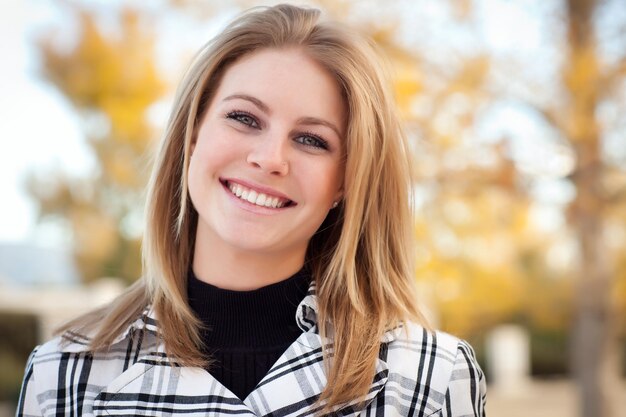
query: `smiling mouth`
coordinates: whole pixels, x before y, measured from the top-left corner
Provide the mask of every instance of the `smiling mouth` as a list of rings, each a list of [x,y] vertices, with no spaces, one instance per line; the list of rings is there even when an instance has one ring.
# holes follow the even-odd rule
[[[261,207],[272,208],[283,208],[291,206],[295,203],[291,200],[262,193],[246,187],[240,184],[228,181],[221,181],[230,191],[234,196],[242,200]]]

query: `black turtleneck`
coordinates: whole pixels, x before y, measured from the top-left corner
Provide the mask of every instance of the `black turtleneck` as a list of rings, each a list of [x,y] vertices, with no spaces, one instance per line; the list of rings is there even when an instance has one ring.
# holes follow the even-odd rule
[[[297,306],[305,296],[310,282],[310,273],[303,270],[282,281],[251,291],[237,291],[221,289],[199,280],[190,270],[188,285],[188,296],[190,306],[207,329],[201,332],[204,343],[205,351],[214,362],[207,370],[219,381],[242,400],[246,398],[287,348],[293,343],[302,332],[295,320]]]

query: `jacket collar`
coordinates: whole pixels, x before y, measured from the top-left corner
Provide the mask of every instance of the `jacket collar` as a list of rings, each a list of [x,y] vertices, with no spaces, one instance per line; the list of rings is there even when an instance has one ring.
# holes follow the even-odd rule
[[[317,331],[317,324],[318,308],[316,294],[316,285],[314,281],[310,285],[306,295],[299,305],[296,311],[296,323],[303,332]]]
[[[312,331],[316,333],[318,332],[318,307],[315,282],[312,282],[306,296],[299,305],[296,314],[296,320],[298,325],[303,332],[307,332]],[[404,326],[399,325],[387,331],[381,338],[381,343],[389,343],[399,337]],[[330,327],[332,328],[332,323]]]

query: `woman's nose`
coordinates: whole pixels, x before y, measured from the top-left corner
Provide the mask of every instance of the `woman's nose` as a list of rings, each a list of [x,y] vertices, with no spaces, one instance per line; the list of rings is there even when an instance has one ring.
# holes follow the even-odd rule
[[[260,138],[248,155],[247,162],[258,168],[270,174],[279,175],[286,175],[289,171],[289,162],[287,157],[286,140],[277,135],[267,136]]]

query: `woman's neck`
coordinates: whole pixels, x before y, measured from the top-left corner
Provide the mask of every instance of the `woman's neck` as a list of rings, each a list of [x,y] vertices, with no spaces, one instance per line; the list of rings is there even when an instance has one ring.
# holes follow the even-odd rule
[[[201,239],[197,239],[194,251],[192,269],[197,278],[202,281],[223,289],[239,291],[249,291],[279,282],[293,275],[303,267],[305,253],[279,253],[275,254],[269,253],[260,253],[256,251],[248,251],[232,248],[225,245],[209,245]]]

